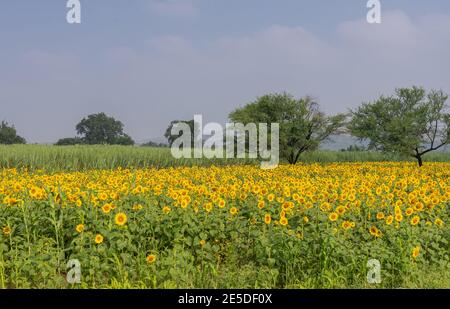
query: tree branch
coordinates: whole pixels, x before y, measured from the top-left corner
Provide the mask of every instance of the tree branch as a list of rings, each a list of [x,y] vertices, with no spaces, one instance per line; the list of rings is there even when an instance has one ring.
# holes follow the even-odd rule
[[[437,150],[444,146],[449,142],[447,141],[445,141],[443,142],[439,145],[435,147],[432,147],[420,153],[417,152],[417,148],[416,147],[416,152],[418,156],[421,156],[429,152]]]

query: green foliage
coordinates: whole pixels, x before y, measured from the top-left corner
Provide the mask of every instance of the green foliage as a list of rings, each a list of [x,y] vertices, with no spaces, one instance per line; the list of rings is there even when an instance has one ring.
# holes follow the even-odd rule
[[[110,144],[133,145],[134,141],[128,135],[123,132],[123,123],[108,116],[104,113],[99,113],[97,114],[92,114],[81,120],[76,126],[77,134],[81,135],[83,141],[87,144]]]
[[[146,147],[163,148],[167,148],[168,146],[167,144],[154,142],[152,141],[150,141],[141,145],[142,147]]]
[[[230,113],[229,117],[233,122],[237,122],[245,124],[252,123],[280,123],[280,157],[286,159],[289,163],[294,164],[299,160],[300,156],[303,152],[309,151],[317,149],[321,142],[325,140],[332,134],[338,133],[345,120],[345,115],[327,116],[319,110],[319,105],[312,98],[308,97],[297,99],[286,93],[275,93],[266,95],[259,98],[254,102],[249,104]]]
[[[0,125],[0,144],[25,144],[26,142],[24,138],[18,135],[14,126],[10,126],[7,122],[3,121],[2,121]]]
[[[446,101],[448,96],[441,91],[433,90],[427,95],[423,88],[414,87],[397,89],[395,95],[387,97],[382,96],[374,102],[365,103],[354,111],[351,112],[353,116],[348,127],[352,134],[360,139],[369,141],[369,148],[387,152],[398,153],[414,157],[422,166],[422,156],[427,153],[438,149],[450,142],[450,114],[446,113]]]
[[[351,145],[344,149],[339,150],[341,151],[344,152],[360,152],[365,151],[365,147],[356,145]]]
[[[57,141],[57,143],[55,143],[55,145],[60,146],[79,145],[84,144],[84,141],[79,137],[74,137],[72,138],[63,138]]]
[[[181,130],[176,134],[172,134],[172,129],[177,130],[178,130],[177,125],[180,124],[186,124],[189,126],[192,144],[191,145],[193,148],[197,139],[201,138],[200,133],[196,127],[195,128],[195,124],[194,120],[188,120],[190,121],[182,120],[173,120],[175,121],[171,121],[164,135],[164,136],[168,141],[170,147],[174,141],[182,135],[182,131]]]
[[[125,134],[119,136],[115,139],[114,144],[118,145],[129,146],[134,145],[134,141],[129,135]]]

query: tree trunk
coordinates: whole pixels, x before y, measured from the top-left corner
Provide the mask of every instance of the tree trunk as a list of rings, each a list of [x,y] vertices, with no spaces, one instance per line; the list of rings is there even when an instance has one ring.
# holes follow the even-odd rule
[[[291,164],[295,164],[294,159],[294,154],[295,153],[291,152],[288,157],[287,160],[288,158],[288,163]]]
[[[418,161],[419,167],[422,167],[423,166],[423,162],[421,156],[419,155],[417,155],[416,158]]]
[[[294,159],[294,160],[293,164],[297,164],[297,163],[299,159],[299,157],[301,153],[301,151],[299,150],[296,155]]]

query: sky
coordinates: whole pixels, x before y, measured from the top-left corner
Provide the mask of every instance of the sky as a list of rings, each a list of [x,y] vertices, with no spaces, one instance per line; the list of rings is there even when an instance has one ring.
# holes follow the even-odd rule
[[[75,124],[90,113],[104,112],[122,121],[126,132],[138,142],[160,140],[169,122],[176,119],[192,119],[194,114],[203,114],[203,122],[226,123],[229,112],[271,92],[288,92],[297,97],[313,96],[327,114],[346,112],[364,102],[374,100],[381,95],[391,95],[396,88],[416,85],[450,92],[450,0],[381,0],[381,24],[367,24],[367,0],[81,0],[81,24],[67,24],[66,0],[0,0],[0,119],[15,125],[17,132],[31,143],[52,143],[63,137],[75,136]]]

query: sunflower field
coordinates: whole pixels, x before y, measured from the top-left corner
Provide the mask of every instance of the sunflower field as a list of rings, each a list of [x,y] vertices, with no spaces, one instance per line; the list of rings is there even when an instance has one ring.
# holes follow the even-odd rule
[[[450,191],[450,163],[428,163],[420,169],[415,163],[395,162],[345,163],[282,165],[272,170],[264,170],[251,165],[130,169],[96,169],[79,172],[14,169],[0,169],[0,288],[235,288],[450,287],[450,234],[449,225]],[[73,284],[67,281],[67,262],[74,259],[80,262],[81,282]],[[379,260],[381,281],[376,284],[368,282],[368,260]]]

